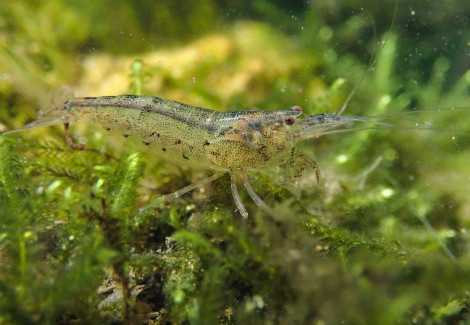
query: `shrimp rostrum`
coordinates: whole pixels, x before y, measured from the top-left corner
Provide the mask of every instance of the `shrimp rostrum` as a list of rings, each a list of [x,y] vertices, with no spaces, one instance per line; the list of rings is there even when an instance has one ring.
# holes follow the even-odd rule
[[[267,167],[286,164],[293,177],[299,177],[306,166],[314,169],[318,181],[320,177],[319,169],[315,161],[295,149],[294,143],[300,140],[319,136],[326,130],[344,123],[349,119],[340,115],[340,111],[329,114],[315,114],[299,120],[302,110],[296,105],[289,110],[269,111],[248,111],[222,112],[193,106],[156,97],[124,95],[120,96],[88,97],[69,99],[62,105],[47,112],[31,123],[9,133],[62,123],[67,131],[69,123],[83,121],[99,123],[106,131],[117,131],[125,138],[133,139],[140,142],[153,153],[173,162],[206,168],[214,171],[213,175],[173,193],[160,197],[144,209],[150,208],[165,200],[178,197],[190,191],[213,181],[222,175],[228,173],[231,179],[231,191],[238,210],[245,219],[248,214],[239,196],[236,183],[237,179],[241,179],[249,195],[259,207],[268,212],[272,211],[255,192],[249,183],[247,174],[249,170],[261,171]]]

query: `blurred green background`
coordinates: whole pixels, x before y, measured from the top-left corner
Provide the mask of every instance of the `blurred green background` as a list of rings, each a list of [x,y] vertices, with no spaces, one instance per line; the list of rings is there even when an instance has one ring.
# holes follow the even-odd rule
[[[376,120],[393,124],[396,128],[384,128],[371,123],[347,127],[371,130],[334,134],[299,143],[298,148],[318,161],[323,177],[319,186],[308,172],[296,186],[281,181],[274,170],[255,172],[250,177],[258,194],[278,212],[273,217],[259,210],[243,190],[240,194],[251,216],[244,221],[233,206],[228,177],[142,214],[138,211],[151,200],[210,175],[210,171],[174,166],[159,159],[158,155],[144,153],[86,125],[76,125],[72,133],[76,140],[87,144],[87,151],[72,151],[64,144],[62,128],[53,127],[0,137],[0,324],[74,323],[125,324],[361,324],[368,323],[463,324],[469,322],[470,284],[469,224],[470,220],[470,142],[468,122],[470,115],[470,7],[465,0],[364,1],[209,1],[3,1],[0,7],[0,132],[11,130],[32,121],[40,110],[51,108],[55,90],[67,85],[79,96],[134,94],[152,95],[219,110],[284,109],[299,104],[306,114],[335,111],[366,74],[344,115],[381,116]]]

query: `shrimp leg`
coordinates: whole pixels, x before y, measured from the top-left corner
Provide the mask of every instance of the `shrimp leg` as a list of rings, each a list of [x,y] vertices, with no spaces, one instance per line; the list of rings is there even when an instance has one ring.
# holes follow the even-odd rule
[[[231,180],[231,185],[232,195],[235,202],[235,204],[242,217],[246,219],[248,216],[248,214],[239,196],[238,191],[236,185],[236,178],[232,171],[230,174]]]
[[[249,182],[248,183],[247,175],[241,174],[240,175],[240,176],[244,183],[244,185],[248,193],[257,206],[259,207],[269,214],[273,215],[273,212],[271,208],[260,198],[254,190]]]
[[[69,130],[69,122],[67,122],[63,124],[64,126],[64,132],[66,144],[73,150],[83,150],[85,149],[85,145],[81,144],[76,144],[71,136],[70,137]]]
[[[294,147],[292,150],[290,163],[291,173],[291,177],[295,178],[299,178],[303,173],[305,169],[305,165],[314,170],[315,175],[318,183],[319,183],[321,178],[320,170],[318,166],[317,162],[308,156],[298,151]]]
[[[161,196],[150,203],[150,204],[139,210],[139,213],[145,212],[151,208],[156,206],[160,204],[164,201],[170,200],[176,198],[177,198],[192,190],[210,183],[218,178],[223,174],[219,173],[203,179],[197,182],[191,184],[175,192]]]

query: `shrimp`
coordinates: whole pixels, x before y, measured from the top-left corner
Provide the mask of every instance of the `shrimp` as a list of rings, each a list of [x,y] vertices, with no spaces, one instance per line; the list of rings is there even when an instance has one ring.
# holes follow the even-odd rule
[[[196,188],[211,182],[226,173],[230,174],[232,195],[236,206],[241,215],[246,219],[248,214],[239,196],[236,183],[241,178],[248,193],[257,205],[264,210],[270,212],[269,208],[255,192],[248,181],[247,174],[249,170],[261,171],[266,167],[284,164],[293,169],[293,173],[297,177],[301,175],[306,164],[314,169],[318,182],[321,176],[316,162],[307,156],[295,150],[294,142],[304,139],[319,136],[323,131],[345,123],[347,119],[337,114],[320,114],[312,115],[297,122],[297,118],[302,114],[301,107],[295,106],[288,110],[270,111],[247,111],[223,112],[192,106],[175,101],[149,96],[122,95],[116,96],[73,98],[21,128],[4,133],[7,134],[62,123],[67,131],[70,123],[81,121],[98,123],[108,131],[118,131],[123,137],[139,141],[151,151],[170,161],[191,166],[200,166],[215,171],[214,175],[158,199],[143,209],[147,209],[163,201],[178,197]],[[71,143],[66,142],[75,149],[84,149]]]
[[[378,117],[351,116],[342,115],[362,80],[353,89],[343,104],[333,113],[314,114],[300,119],[303,110],[298,106],[293,106],[289,110],[267,111],[245,111],[223,112],[190,105],[157,97],[129,95],[73,98],[45,113],[36,120],[18,129],[2,133],[8,134],[56,124],[64,124],[67,145],[74,149],[84,149],[84,146],[75,144],[68,135],[69,124],[80,121],[100,124],[106,131],[117,131],[126,139],[141,142],[148,151],[174,163],[205,168],[214,171],[213,175],[185,187],[173,193],[159,197],[141,210],[145,211],[165,201],[176,198],[192,190],[207,184],[228,173],[231,180],[231,192],[237,209],[245,219],[249,215],[238,194],[237,179],[241,179],[247,192],[257,206],[266,212],[272,214],[272,210],[255,192],[248,180],[248,172],[252,170],[262,172],[272,166],[286,165],[291,178],[299,178],[307,166],[314,171],[317,181],[320,182],[320,170],[316,161],[295,149],[296,142],[321,136],[327,134],[350,131],[353,129],[329,130],[350,122],[365,122],[388,128],[397,128],[392,124],[372,120]],[[433,129],[424,123],[422,128]]]
[[[159,197],[140,211],[145,211],[165,201],[179,197],[192,190],[205,185],[228,173],[231,180],[231,191],[237,210],[245,219],[249,216],[238,193],[237,180],[241,179],[247,192],[257,206],[268,213],[272,214],[272,210],[255,192],[248,180],[248,172],[252,170],[262,172],[270,167],[282,165],[286,166],[291,177],[299,178],[307,166],[314,171],[317,181],[320,182],[320,170],[316,161],[295,149],[296,142],[338,132],[346,132],[352,130],[329,130],[351,122],[368,122],[382,127],[395,128],[395,125],[376,121],[371,117],[342,115],[349,103],[364,80],[368,71],[364,72],[362,79],[357,83],[344,102],[334,113],[320,113],[301,118],[302,112],[300,106],[294,106],[288,110],[268,111],[246,111],[224,112],[194,106],[158,97],[130,95],[72,98],[50,110],[31,123],[5,134],[58,124],[64,124],[67,145],[74,149],[83,149],[84,146],[75,144],[68,135],[69,124],[80,121],[98,123],[107,131],[118,131],[124,138],[142,143],[148,151],[174,163],[205,168],[214,171],[213,175],[185,187],[175,192]],[[371,69],[375,61],[375,52],[367,70]],[[397,4],[391,25],[393,25],[397,8]],[[431,127],[424,125],[427,130]]]

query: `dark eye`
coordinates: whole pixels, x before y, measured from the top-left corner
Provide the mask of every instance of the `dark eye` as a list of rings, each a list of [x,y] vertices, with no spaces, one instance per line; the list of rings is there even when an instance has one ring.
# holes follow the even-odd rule
[[[286,117],[284,120],[284,124],[289,125],[293,125],[295,122],[295,118],[293,117]]]

